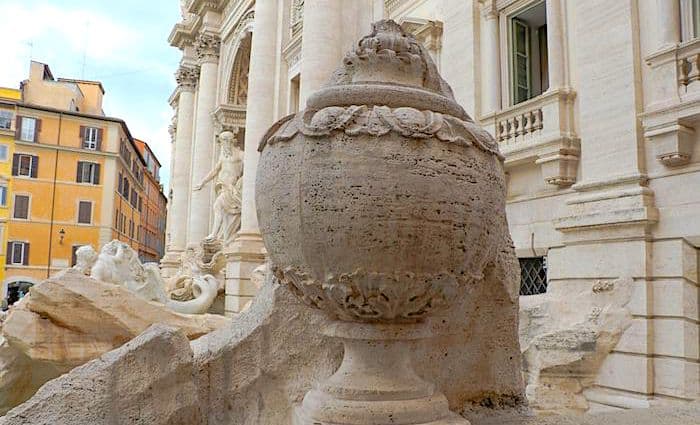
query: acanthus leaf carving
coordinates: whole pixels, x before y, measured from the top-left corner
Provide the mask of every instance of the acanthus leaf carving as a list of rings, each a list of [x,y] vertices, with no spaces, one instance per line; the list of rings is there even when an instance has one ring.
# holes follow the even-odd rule
[[[497,144],[491,135],[473,122],[459,119],[455,117],[431,111],[422,111],[412,108],[405,107],[392,109],[386,106],[354,106],[340,107],[334,106],[291,116],[280,122],[278,127],[274,127],[263,139],[258,150],[262,150],[267,143],[272,144],[289,141],[299,133],[311,137],[321,137],[329,135],[335,131],[341,131],[351,136],[366,134],[374,136],[380,136],[393,132],[409,138],[424,139],[435,138],[443,142],[475,147],[502,160]]]

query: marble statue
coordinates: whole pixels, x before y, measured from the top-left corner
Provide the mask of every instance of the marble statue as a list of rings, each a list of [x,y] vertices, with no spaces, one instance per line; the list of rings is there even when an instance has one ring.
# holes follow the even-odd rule
[[[159,302],[174,311],[185,314],[205,314],[216,298],[219,288],[219,283],[214,276],[199,274],[195,276],[190,276],[187,289],[191,295],[181,300],[173,299],[166,289],[173,286],[167,284],[161,276],[158,265],[154,263],[142,264],[134,250],[127,244],[117,240],[113,240],[102,247],[98,254],[90,245],[79,248],[76,253],[77,263],[74,269],[103,282],[121,285],[125,287],[140,298],[149,301]]]
[[[226,264],[225,254],[222,251],[222,243],[218,240],[204,240],[197,246],[190,246],[185,249],[181,256],[181,265],[175,275],[166,281],[166,291],[171,299],[178,301],[189,301],[195,299],[195,285],[198,279],[207,276],[215,277],[219,284],[219,291],[224,291],[224,280],[223,271]]]
[[[193,187],[193,191],[199,191],[210,181],[215,180],[216,198],[213,205],[214,213],[214,220],[211,232],[205,239],[210,240],[222,240],[226,246],[232,241],[240,226],[243,159],[242,152],[234,147],[234,133],[225,130],[219,135],[218,140],[221,145],[220,157],[214,168],[206,175],[201,183]]]

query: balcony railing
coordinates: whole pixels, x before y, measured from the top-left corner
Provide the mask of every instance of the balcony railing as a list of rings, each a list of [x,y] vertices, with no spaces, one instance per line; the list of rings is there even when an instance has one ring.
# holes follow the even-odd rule
[[[514,115],[506,116],[499,119],[496,123],[496,135],[497,139],[500,144],[507,144],[516,143],[519,138],[536,137],[536,132],[543,129],[543,116],[541,107],[535,107],[534,109],[522,111],[518,109]]]
[[[573,101],[576,93],[569,89],[559,89],[546,92],[539,96],[482,118],[482,123],[490,128],[499,143],[499,147],[506,159],[506,167],[529,162],[539,165],[546,183],[558,186],[569,186],[575,182],[578,159],[580,154],[580,144],[573,127]]]
[[[652,83],[644,113],[641,117],[645,138],[650,146],[651,153],[660,162],[667,167],[683,166],[691,162],[694,150],[696,134],[700,120],[700,39],[693,39],[674,46],[663,48],[645,58],[653,76]]]

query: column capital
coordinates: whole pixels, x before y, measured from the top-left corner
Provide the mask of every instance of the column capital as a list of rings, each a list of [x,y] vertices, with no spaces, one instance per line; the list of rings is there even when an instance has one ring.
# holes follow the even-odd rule
[[[176,139],[177,129],[177,124],[178,120],[177,119],[177,115],[176,115],[171,119],[171,123],[168,128],[168,131],[171,138],[171,143],[175,143]]]
[[[218,35],[207,32],[201,32],[196,38],[193,44],[200,64],[208,62],[217,62],[219,58],[220,52],[221,40]]]
[[[489,20],[496,19],[498,16],[498,9],[495,0],[480,0],[481,4],[481,14],[484,19]]]
[[[193,91],[196,87],[199,77],[199,68],[195,66],[180,65],[178,69],[175,74],[175,78],[177,83],[180,90],[186,90]]]

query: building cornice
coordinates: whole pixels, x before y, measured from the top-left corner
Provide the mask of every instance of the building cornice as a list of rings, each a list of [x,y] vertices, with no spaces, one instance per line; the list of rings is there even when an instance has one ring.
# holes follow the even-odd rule
[[[190,0],[187,5],[187,11],[194,14],[201,15],[209,11],[217,13],[221,13],[228,1],[224,0]]]
[[[183,49],[187,46],[192,45],[201,26],[201,19],[197,16],[193,16],[176,24],[175,24],[168,37],[168,41],[171,46],[181,49]]]

